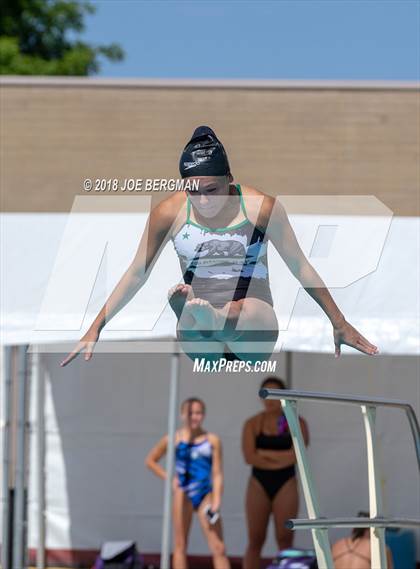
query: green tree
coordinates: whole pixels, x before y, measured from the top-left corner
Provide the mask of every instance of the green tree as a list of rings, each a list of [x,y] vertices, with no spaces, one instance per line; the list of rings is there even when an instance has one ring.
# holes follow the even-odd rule
[[[95,8],[90,2],[65,0],[3,0],[0,15],[0,75],[73,75],[80,76],[93,74],[99,72],[101,56],[113,61],[121,61],[124,55],[120,46],[116,44],[104,46],[93,46],[77,39],[77,35],[84,31],[84,15],[95,13]]]

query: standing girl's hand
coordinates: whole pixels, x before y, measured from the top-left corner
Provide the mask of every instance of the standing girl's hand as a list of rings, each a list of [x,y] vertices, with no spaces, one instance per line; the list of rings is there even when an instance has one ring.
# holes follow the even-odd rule
[[[68,354],[68,355],[60,364],[61,368],[65,366],[76,358],[81,351],[85,350],[85,361],[89,361],[92,357],[94,348],[98,340],[99,336],[99,331],[95,328],[90,328],[87,333],[83,336],[76,346],[74,350]]]

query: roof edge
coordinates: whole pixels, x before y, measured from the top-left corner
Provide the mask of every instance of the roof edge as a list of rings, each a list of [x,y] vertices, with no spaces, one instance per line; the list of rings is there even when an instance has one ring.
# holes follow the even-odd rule
[[[360,80],[298,80],[276,79],[205,79],[171,78],[113,78],[53,76],[0,76],[0,85],[8,86],[49,87],[78,87],[101,88],[199,88],[228,89],[268,89],[291,90],[299,89],[316,90],[420,90],[420,81]]]

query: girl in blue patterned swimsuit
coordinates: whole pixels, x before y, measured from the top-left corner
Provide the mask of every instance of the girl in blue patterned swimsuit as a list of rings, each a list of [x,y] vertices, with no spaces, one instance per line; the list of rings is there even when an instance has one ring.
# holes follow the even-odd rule
[[[212,554],[214,567],[218,569],[225,569],[230,567],[225,551],[221,519],[218,515],[221,503],[223,483],[221,442],[218,436],[203,429],[202,424],[205,414],[205,403],[197,398],[189,398],[181,404],[181,414],[183,427],[177,431],[175,440],[176,450],[176,474],[173,485],[174,548],[172,566],[178,569],[187,568],[187,559],[186,554],[188,539],[193,513],[197,513],[202,530]],[[159,478],[166,479],[167,473],[158,462],[167,452],[168,438],[166,434],[149,453],[146,459],[146,464]]]

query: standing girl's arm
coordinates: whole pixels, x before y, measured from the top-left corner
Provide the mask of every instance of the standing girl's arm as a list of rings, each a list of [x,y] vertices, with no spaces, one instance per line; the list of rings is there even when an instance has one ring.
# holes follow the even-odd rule
[[[165,481],[167,477],[167,472],[159,463],[160,459],[165,455],[167,451],[168,441],[168,435],[165,435],[150,451],[147,456],[145,460],[145,465],[156,475]]]
[[[305,446],[309,446],[310,442],[310,438],[308,426],[306,420],[301,417],[299,417],[300,426],[305,445]]]
[[[275,460],[279,463],[279,468],[290,466],[296,463],[296,455],[294,451],[294,446],[289,450],[259,450],[257,451],[259,455],[265,458]],[[299,416],[299,421],[303,439],[306,447],[309,446],[310,439],[309,431],[306,420]]]
[[[256,435],[256,424],[255,417],[247,420],[243,428],[242,439],[242,449],[245,462],[250,465],[257,468],[269,470],[273,470],[282,468],[293,465],[296,459],[293,448],[289,450],[277,451],[256,449],[255,441]]]
[[[209,438],[213,448],[212,475],[212,484],[213,488],[212,495],[212,502],[211,507],[212,511],[216,511],[220,509],[223,491],[223,471],[222,448],[221,441],[219,437],[213,434],[210,434]]]

